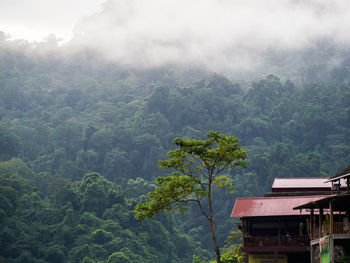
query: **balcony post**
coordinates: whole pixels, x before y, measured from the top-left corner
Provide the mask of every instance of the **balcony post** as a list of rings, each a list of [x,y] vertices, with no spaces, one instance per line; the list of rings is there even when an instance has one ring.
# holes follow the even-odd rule
[[[323,212],[323,208],[319,208],[319,238],[323,237],[322,236],[322,222]]]
[[[333,204],[332,200],[329,201],[330,217],[330,224],[329,229],[330,227],[329,232],[331,236],[333,233],[334,228],[333,223],[334,225],[333,214]]]
[[[278,245],[281,246],[281,226],[280,219],[278,219]]]
[[[311,238],[313,238],[314,226],[314,211],[315,210],[311,209],[310,218],[310,234]]]

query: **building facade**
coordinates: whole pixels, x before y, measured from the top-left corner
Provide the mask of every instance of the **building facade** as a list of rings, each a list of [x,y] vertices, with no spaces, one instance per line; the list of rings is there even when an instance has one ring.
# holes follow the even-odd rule
[[[312,236],[315,231],[316,223],[315,217],[318,216],[321,210],[314,210],[310,216],[309,208],[301,208],[306,204],[313,204],[320,200],[325,200],[334,195],[334,182],[324,178],[276,178],[272,186],[271,192],[262,197],[237,198],[232,212],[231,217],[239,217],[240,221],[239,228],[242,230],[243,250],[246,256],[246,262],[255,263],[276,263],[299,262],[297,263],[309,262],[315,259],[312,255],[312,242],[314,242]],[[346,183],[340,183],[338,191],[346,192]]]
[[[310,234],[310,253],[311,257],[310,261],[313,263],[337,263],[350,262],[350,227],[349,223],[350,219],[350,190],[349,186],[350,176],[350,166],[328,180],[333,184],[333,188],[332,195],[327,197],[322,198],[313,202],[308,202],[293,209],[308,212],[310,217],[309,224]],[[346,189],[339,188],[342,184],[346,184]]]

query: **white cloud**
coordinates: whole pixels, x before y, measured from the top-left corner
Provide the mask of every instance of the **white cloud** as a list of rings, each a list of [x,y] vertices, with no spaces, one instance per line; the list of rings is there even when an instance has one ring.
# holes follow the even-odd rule
[[[338,0],[333,1],[319,0],[277,0],[146,0],[111,0],[106,2],[101,12],[84,18],[75,28],[75,34],[72,43],[79,46],[84,45],[100,51],[108,58],[127,64],[158,65],[169,62],[205,64],[214,67],[220,66],[229,67],[250,67],[259,61],[259,54],[268,49],[286,50],[302,48],[311,46],[317,41],[324,39],[330,40],[336,43],[348,44],[350,40],[348,29],[350,25],[350,2]]]
[[[220,69],[251,68],[260,63],[262,54],[271,50],[284,51],[296,50],[313,46],[321,40],[327,40],[334,44],[348,45],[350,41],[348,30],[350,23],[350,1],[339,0],[147,0],[51,0],[0,0],[0,30],[15,36],[37,41],[52,33],[67,40],[73,38],[66,46],[80,50],[85,47],[97,50],[106,58],[128,65],[152,66],[167,63],[176,63],[205,65],[214,70]]]
[[[48,0],[0,0],[0,31],[3,31],[9,34],[16,39],[25,39],[31,41],[39,41],[51,34],[54,34],[61,38],[65,39],[66,41],[71,39],[73,35],[73,27],[78,22],[80,17],[85,16],[98,11],[103,0]]]

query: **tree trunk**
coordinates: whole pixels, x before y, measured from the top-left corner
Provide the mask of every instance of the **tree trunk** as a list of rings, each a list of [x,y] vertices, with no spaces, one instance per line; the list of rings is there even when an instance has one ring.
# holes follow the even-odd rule
[[[220,257],[220,253],[219,248],[217,244],[215,232],[215,222],[213,210],[212,204],[211,193],[211,180],[209,180],[208,193],[209,214],[209,218],[211,234],[213,245],[216,255],[216,259],[217,263],[219,263],[221,262]]]
[[[210,220],[211,238],[212,236],[213,245],[216,255],[216,262],[218,263],[222,262],[220,260],[220,253],[219,248],[217,244],[215,233],[215,222],[214,217],[211,217]]]

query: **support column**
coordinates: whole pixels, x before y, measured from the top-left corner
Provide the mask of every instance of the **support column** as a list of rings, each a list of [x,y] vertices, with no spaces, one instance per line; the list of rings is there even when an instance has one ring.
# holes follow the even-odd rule
[[[310,218],[310,236],[312,240],[313,238],[313,236],[314,232],[313,234],[314,226],[314,211],[315,210],[311,209]]]
[[[278,263],[278,252],[276,249],[274,252],[274,263]]]
[[[323,235],[322,234],[322,226],[323,212],[323,208],[319,208],[319,237],[320,239]]]
[[[329,202],[330,215],[330,219],[329,234],[332,235],[334,230],[334,226],[333,211],[333,203],[331,199]]]
[[[333,236],[330,236],[329,239],[329,245],[330,259],[330,263],[334,263],[334,241]]]
[[[279,218],[278,221],[278,246],[281,246],[281,223]]]
[[[249,256],[248,252],[245,252],[245,262],[248,263],[249,263]]]

